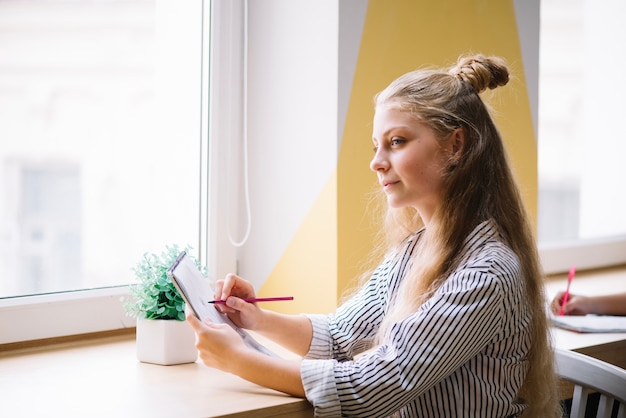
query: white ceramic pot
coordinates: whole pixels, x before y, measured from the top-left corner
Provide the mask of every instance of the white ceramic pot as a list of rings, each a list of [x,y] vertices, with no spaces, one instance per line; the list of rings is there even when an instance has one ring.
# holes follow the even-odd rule
[[[137,357],[139,361],[149,363],[164,365],[174,365],[178,364],[191,363],[197,360],[198,354],[195,345],[196,338],[195,333],[191,327],[186,321],[141,319],[137,318],[136,339]]]

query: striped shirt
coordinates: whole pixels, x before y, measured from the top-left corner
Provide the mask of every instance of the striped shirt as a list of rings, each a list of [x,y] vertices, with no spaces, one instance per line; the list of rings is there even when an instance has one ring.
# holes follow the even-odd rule
[[[312,404],[318,417],[384,417],[392,415],[406,417],[506,417],[519,415],[526,407],[517,395],[526,375],[530,336],[528,330],[531,314],[525,302],[524,288],[517,256],[505,245],[493,222],[487,221],[478,226],[467,238],[459,266],[436,292],[417,311],[393,325],[384,343],[364,353],[369,348],[392,299],[407,271],[421,233],[415,233],[395,255],[385,258],[362,289],[330,315],[307,315],[313,324],[313,338],[310,349],[301,364],[301,374],[307,398]]]

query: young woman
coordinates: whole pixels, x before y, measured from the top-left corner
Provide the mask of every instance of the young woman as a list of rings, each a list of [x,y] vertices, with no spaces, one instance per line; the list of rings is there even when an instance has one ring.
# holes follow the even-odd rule
[[[388,201],[384,232],[385,257],[361,288],[331,315],[292,316],[267,311],[240,299],[255,296],[250,282],[231,274],[216,286],[216,297],[228,301],[222,308],[236,324],[266,336],[303,357],[299,362],[268,357],[247,348],[230,328],[187,318],[197,332],[200,357],[205,364],[237,375],[252,382],[297,396],[305,396],[314,406],[316,416],[325,417],[512,417],[558,417],[559,411],[540,266],[533,237],[524,206],[509,167],[501,137],[478,93],[507,84],[509,72],[502,59],[478,55],[461,58],[450,70],[418,70],[399,77],[376,97],[373,130],[374,156],[370,164]]]

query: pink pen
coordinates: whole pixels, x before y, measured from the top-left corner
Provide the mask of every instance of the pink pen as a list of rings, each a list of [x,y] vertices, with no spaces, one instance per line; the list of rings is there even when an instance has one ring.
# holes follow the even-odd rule
[[[277,297],[255,298],[243,298],[244,301],[248,303],[266,302],[279,301],[283,301],[294,300],[293,296],[286,296],[284,297]],[[227,303],[223,300],[212,300],[214,301],[210,301],[207,303],[219,304],[223,304]]]
[[[574,277],[576,270],[575,266],[571,266],[568,276],[568,280],[565,292],[563,296],[561,305],[559,313],[560,317],[564,315],[564,308],[568,300],[571,283]]]

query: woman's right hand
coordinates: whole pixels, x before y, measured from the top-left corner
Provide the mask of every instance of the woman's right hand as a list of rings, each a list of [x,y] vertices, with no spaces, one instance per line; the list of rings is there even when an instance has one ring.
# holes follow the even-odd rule
[[[253,330],[258,328],[263,314],[263,311],[254,303],[247,303],[242,299],[255,297],[255,292],[251,283],[244,279],[234,274],[227,274],[225,279],[217,281],[215,287],[215,299],[225,300],[226,304],[216,304],[215,306],[221,313],[226,313],[231,320],[239,327]]]
[[[570,293],[567,301],[563,309],[563,313],[566,315],[585,315],[593,312],[592,301],[589,297]],[[551,305],[551,310],[553,314],[558,315],[561,309],[562,301],[563,303],[564,292],[560,291],[553,299]]]

